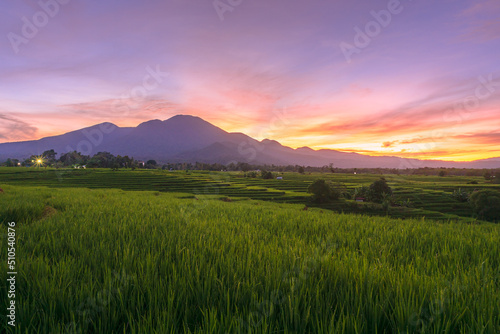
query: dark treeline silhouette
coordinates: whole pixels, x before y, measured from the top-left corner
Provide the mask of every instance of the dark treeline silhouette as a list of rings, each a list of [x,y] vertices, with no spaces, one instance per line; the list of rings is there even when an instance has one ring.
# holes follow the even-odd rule
[[[56,158],[57,154],[53,149],[45,151],[42,155],[38,156],[33,155],[24,160],[12,159],[8,159],[0,165],[10,167],[24,166],[28,167],[37,165],[36,159],[42,158],[42,166],[59,168],[73,166],[84,166],[87,168],[111,168],[115,169],[124,168],[141,168],[175,170],[195,170],[218,171],[241,171],[246,172],[255,171],[288,172],[295,172],[303,174],[320,172],[327,173],[372,174],[419,175],[428,176],[438,176],[442,177],[453,176],[460,176],[483,177],[487,180],[496,182],[500,181],[500,169],[432,168],[397,169],[393,168],[336,168],[333,163],[320,167],[293,165],[282,166],[271,164],[251,164],[244,162],[236,162],[227,164],[198,162],[194,163],[179,162],[171,163],[158,163],[154,160],[148,160],[145,162],[136,160],[132,157],[116,155],[116,156],[108,152],[100,152],[92,156],[87,156],[75,151],[62,154],[59,158]]]

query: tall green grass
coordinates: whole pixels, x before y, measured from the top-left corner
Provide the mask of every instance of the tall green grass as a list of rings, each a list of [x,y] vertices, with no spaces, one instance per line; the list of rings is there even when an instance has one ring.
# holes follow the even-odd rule
[[[5,186],[0,198],[1,233],[6,233],[6,221],[16,220],[18,273],[17,290],[17,327],[12,331],[2,318],[2,331],[22,333],[500,333],[500,225],[439,224],[424,220],[399,220],[334,213],[314,208],[304,211],[302,205],[285,204],[248,200],[224,202],[217,196],[194,196],[184,194],[114,190]],[[1,260],[0,307],[6,309],[6,262]],[[7,247],[5,235],[0,242],[0,257],[5,260]]]

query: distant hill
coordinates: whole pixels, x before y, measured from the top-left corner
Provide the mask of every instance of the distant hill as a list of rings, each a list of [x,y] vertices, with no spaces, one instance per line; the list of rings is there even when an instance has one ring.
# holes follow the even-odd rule
[[[440,167],[473,168],[500,168],[500,157],[470,162],[451,162],[428,160],[406,159],[388,156],[376,157],[353,153],[349,153],[332,150],[316,150],[306,147],[294,149],[282,145],[276,141],[267,139],[258,141],[242,133],[229,133],[198,117],[186,115],[178,115],[166,120],[153,120],[142,123],[135,127],[119,127],[111,123],[103,123],[57,136],[43,138],[39,140],[0,144],[0,162],[10,158],[24,159],[34,154],[38,155],[52,148],[59,154],[76,150],[86,155],[92,155],[105,150],[115,155],[127,155],[139,160],[155,159],[159,162],[198,162],[227,164],[231,162],[247,162],[253,164],[297,165],[322,166],[333,163],[335,167],[344,168],[414,168],[427,167],[436,168]]]

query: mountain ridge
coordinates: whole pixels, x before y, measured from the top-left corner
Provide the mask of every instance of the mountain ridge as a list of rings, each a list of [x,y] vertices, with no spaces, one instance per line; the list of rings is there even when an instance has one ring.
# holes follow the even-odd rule
[[[331,163],[337,168],[412,168],[427,167],[436,168],[440,167],[473,168],[500,168],[500,157],[467,162],[409,159],[392,156],[370,156],[357,153],[325,149],[315,150],[306,146],[297,148],[287,147],[275,140],[267,139],[259,141],[243,133],[226,131],[196,116],[186,115],[177,115],[165,120],[156,119],[143,122],[135,127],[120,127],[110,122],[105,122],[59,135],[47,137],[36,140],[4,143],[0,144],[0,162],[9,158],[24,159],[34,154],[38,155],[52,148],[59,154],[76,150],[85,155],[91,155],[105,151],[118,155],[127,155],[141,160],[152,159],[162,162],[198,162],[227,164],[233,162],[244,162],[257,164],[325,166]]]

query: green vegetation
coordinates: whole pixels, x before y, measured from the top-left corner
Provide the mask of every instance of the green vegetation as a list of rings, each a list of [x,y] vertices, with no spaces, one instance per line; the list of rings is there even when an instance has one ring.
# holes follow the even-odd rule
[[[492,221],[500,221],[500,192],[487,190],[476,192],[471,195],[470,200],[473,206],[475,211],[480,219],[484,219]]]
[[[20,168],[0,168],[0,182],[4,184],[58,187],[115,188],[126,190],[149,190],[163,192],[181,192],[202,195],[214,194],[228,197],[246,198],[284,203],[295,203],[339,212],[389,216],[396,218],[425,218],[443,222],[450,221],[475,222],[478,217],[471,202],[459,200],[452,195],[458,190],[470,194],[475,191],[485,190],[500,191],[500,186],[485,180],[483,176],[449,176],[445,177],[413,175],[347,174],[326,172],[302,175],[297,173],[273,173],[283,179],[264,179],[254,171],[240,172],[212,172],[191,170],[188,175],[184,170],[175,171],[153,169],[149,170],[141,169],[134,170],[122,169],[115,171],[108,169],[76,169]],[[319,178],[332,183],[340,183],[346,187],[342,189],[343,194],[339,200],[331,202],[321,203],[312,202],[308,187]],[[383,176],[392,191],[392,195],[383,199],[381,203],[365,202],[360,204],[354,200],[360,197],[370,200],[367,194],[370,186]]]
[[[452,197],[456,199],[457,201],[462,202],[468,202],[470,199],[470,193],[466,191],[461,188],[459,188],[453,192]],[[477,184],[475,183],[470,183],[473,184]]]
[[[318,179],[311,184],[308,189],[308,193],[312,193],[312,200],[317,203],[326,203],[340,199],[343,193],[344,186],[338,183],[335,184],[331,182],[327,181],[323,179]]]
[[[6,233],[6,221],[16,221],[18,274],[17,279],[17,333],[386,333],[498,333],[500,329],[500,225],[487,223],[476,225],[436,222],[425,220],[406,220],[335,213],[316,207],[303,212],[303,205],[277,203],[238,198],[225,202],[226,196],[99,189],[29,187],[2,183],[8,176],[13,184],[16,176],[3,174],[0,198],[0,232]],[[25,183],[48,182],[48,175],[20,173]],[[76,183],[78,179],[98,174],[78,170],[79,174],[63,175],[62,183]],[[143,171],[135,173],[151,183],[158,182],[159,175]],[[0,238],[1,259],[6,259],[6,238]],[[7,273],[6,261],[1,261],[0,272]],[[6,283],[0,285],[0,295],[6,296]],[[111,185],[113,172],[107,170],[106,178]],[[7,299],[1,298],[0,305],[5,311]],[[188,181],[194,175],[183,175]]]
[[[381,179],[374,182],[369,186],[367,193],[367,198],[371,201],[377,203],[382,203],[388,196],[392,196],[393,193],[391,188],[387,183],[386,179],[385,178],[381,178]]]

